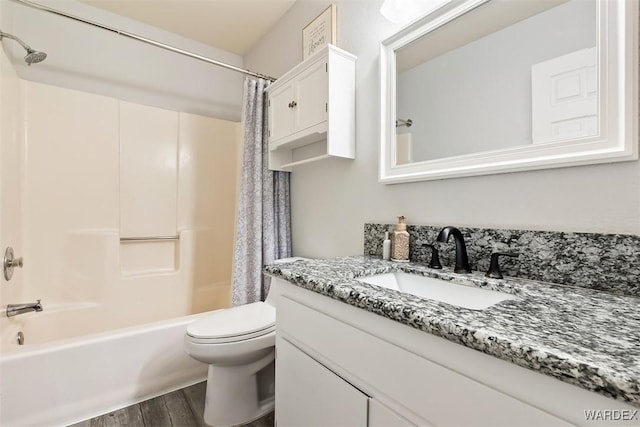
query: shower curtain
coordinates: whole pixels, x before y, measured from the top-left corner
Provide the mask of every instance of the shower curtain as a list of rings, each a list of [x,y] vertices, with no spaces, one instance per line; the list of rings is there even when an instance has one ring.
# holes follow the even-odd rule
[[[232,300],[234,306],[264,300],[268,292],[270,279],[262,274],[262,267],[276,259],[291,256],[290,207],[290,173],[268,170],[267,112],[266,95],[264,90],[268,84],[264,79],[246,79],[244,87],[243,119],[244,127],[244,145],[234,257]]]

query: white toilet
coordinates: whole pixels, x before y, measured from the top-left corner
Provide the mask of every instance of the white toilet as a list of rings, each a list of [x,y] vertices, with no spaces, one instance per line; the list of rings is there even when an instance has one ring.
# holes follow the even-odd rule
[[[196,360],[209,364],[205,405],[204,420],[208,425],[219,427],[228,427],[250,422],[274,410],[275,378],[275,330],[276,310],[268,298],[266,302],[258,302],[228,309],[219,310],[188,325],[185,337],[185,352]]]

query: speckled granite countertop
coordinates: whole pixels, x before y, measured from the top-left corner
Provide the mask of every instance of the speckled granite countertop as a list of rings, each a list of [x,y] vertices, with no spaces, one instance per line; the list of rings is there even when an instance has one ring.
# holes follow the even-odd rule
[[[304,260],[267,266],[265,270],[270,275],[282,278],[299,286],[483,352],[584,388],[640,407],[640,299],[581,288],[512,278],[489,279],[477,271],[470,275],[455,274],[448,269],[434,270],[415,263],[401,264],[370,257],[355,256],[318,260]],[[517,299],[506,300],[481,311],[462,308],[359,282],[355,278],[394,271],[404,271],[513,294]]]

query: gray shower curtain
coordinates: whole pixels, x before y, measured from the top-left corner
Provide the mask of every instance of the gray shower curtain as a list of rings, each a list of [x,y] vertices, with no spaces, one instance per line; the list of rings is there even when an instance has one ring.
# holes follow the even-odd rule
[[[264,90],[268,84],[264,79],[246,79],[244,87],[243,121],[244,125],[244,145],[234,257],[232,300],[234,306],[241,305],[266,299],[269,288],[269,278],[262,274],[262,267],[276,259],[291,256],[289,172],[270,171],[268,167],[267,114],[266,94]]]

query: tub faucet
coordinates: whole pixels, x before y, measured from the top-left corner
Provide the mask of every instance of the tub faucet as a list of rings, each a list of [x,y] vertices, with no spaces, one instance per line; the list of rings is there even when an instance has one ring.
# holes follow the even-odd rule
[[[10,317],[29,312],[33,311],[38,312],[43,311],[43,307],[41,303],[39,298],[36,303],[14,304],[8,304],[6,310],[6,316]]]
[[[469,264],[466,247],[462,233],[456,227],[448,226],[441,230],[437,237],[437,241],[442,242],[447,242],[451,234],[454,237],[456,250],[455,253],[455,265],[454,272],[457,273],[467,274],[471,273],[471,268]]]

